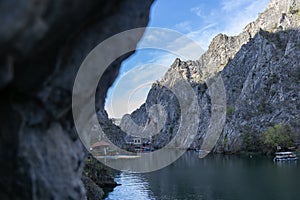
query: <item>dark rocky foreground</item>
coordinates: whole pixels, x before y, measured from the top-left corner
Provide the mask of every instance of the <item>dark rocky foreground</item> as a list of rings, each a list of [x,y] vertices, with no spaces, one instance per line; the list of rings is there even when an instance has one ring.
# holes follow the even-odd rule
[[[2,0],[0,4],[0,139],[0,199],[86,199],[86,194],[81,180],[86,154],[84,148],[77,136],[74,127],[71,109],[71,95],[74,78],[81,63],[85,57],[95,46],[108,37],[125,30],[137,27],[143,27],[147,25],[149,12],[152,1],[126,0],[122,1],[118,0],[105,1],[93,0],[85,1],[77,0],[43,1]],[[109,68],[100,82],[103,90],[99,91],[100,99],[97,109],[102,110],[107,90],[117,76],[121,61],[131,54],[128,54],[117,61]],[[89,198],[102,195],[99,185],[89,178],[82,177],[85,184],[93,188],[94,194],[88,194]],[[137,43],[140,37],[131,43]]]
[[[107,167],[102,164],[100,164],[98,160],[91,156],[87,156],[89,157],[86,160],[83,172],[82,180],[84,184],[86,192],[87,198],[88,200],[99,199],[99,197],[103,197],[106,194],[112,191],[113,191],[114,187],[119,186],[119,184],[115,182],[113,176],[112,177],[113,172],[112,169],[111,169]]]

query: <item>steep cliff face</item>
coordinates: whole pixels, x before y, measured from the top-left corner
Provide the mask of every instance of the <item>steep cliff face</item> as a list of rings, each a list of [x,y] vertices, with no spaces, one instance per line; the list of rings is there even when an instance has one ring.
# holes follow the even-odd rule
[[[289,30],[272,33],[260,31],[250,44],[241,50],[222,72],[221,74],[227,89],[227,94],[228,110],[234,111],[228,114],[228,121],[224,129],[224,134],[223,143],[225,151],[237,151],[243,148],[243,136],[249,134],[258,136],[270,126],[277,124],[287,124],[292,130],[294,139],[297,139],[299,130],[299,119],[300,115],[299,106],[299,56],[300,49],[299,30]]]
[[[85,193],[81,179],[85,156],[85,151],[76,134],[73,122],[71,108],[71,94],[74,80],[79,66],[88,53],[99,43],[112,35],[133,28],[147,26],[149,12],[152,1],[121,1],[117,0],[107,1],[100,0],[90,1],[73,0],[51,1],[16,1],[6,0],[0,2],[0,102],[0,193],[0,199],[85,199]],[[106,93],[118,73],[119,67],[125,56],[113,63],[100,82],[101,86],[97,108],[101,112]],[[132,43],[136,44],[141,39],[137,37]]]
[[[260,137],[269,126],[280,123],[288,125],[291,129],[293,139],[298,139],[300,113],[299,108],[299,75],[300,43],[299,39],[300,13],[300,0],[272,0],[264,12],[259,16],[257,20],[249,24],[240,35],[232,37],[220,34],[215,37],[206,52],[196,61],[181,61],[177,59],[161,81],[153,85],[148,95],[146,102],[142,107],[131,114],[131,118],[139,125],[146,128],[152,120],[146,113],[153,104],[160,104],[164,106],[168,117],[164,127],[154,139],[154,146],[160,148],[170,141],[178,129],[180,116],[180,108],[175,96],[166,90],[165,85],[171,81],[175,82],[181,79],[188,80],[197,94],[199,104],[202,109],[199,117],[200,121],[197,135],[191,147],[200,147],[206,134],[211,118],[211,96],[206,82],[217,75],[222,77],[226,91],[227,109],[227,114],[225,126],[214,151],[227,152],[234,152],[241,151],[245,147],[243,137],[248,134]],[[127,117],[123,118],[120,126],[124,131],[131,132]],[[180,78],[172,76],[175,71],[181,74]]]

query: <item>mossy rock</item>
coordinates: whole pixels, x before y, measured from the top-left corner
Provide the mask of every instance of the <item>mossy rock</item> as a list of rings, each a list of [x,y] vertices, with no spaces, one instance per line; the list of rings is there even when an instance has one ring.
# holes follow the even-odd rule
[[[111,173],[109,169],[109,168],[104,165],[99,161],[93,157],[92,156],[88,156],[90,157],[86,160],[85,166],[83,172],[83,176],[85,176],[91,179],[96,184],[100,187],[112,187],[112,188],[118,185],[114,180],[112,176],[110,175]]]
[[[84,176],[82,176],[82,181],[84,185],[86,192],[87,200],[91,200],[98,199],[100,200],[103,199],[104,195],[104,191],[94,182],[88,177]]]

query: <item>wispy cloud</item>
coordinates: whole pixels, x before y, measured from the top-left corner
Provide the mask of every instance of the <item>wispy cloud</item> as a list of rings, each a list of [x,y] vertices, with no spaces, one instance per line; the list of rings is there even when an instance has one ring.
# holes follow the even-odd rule
[[[175,25],[175,28],[180,31],[184,31],[184,32],[188,31],[190,32],[192,30],[191,21],[184,21],[182,22],[181,22]]]
[[[266,6],[269,1],[270,0],[239,0],[241,7],[236,7],[236,12],[230,13],[226,15],[226,17],[227,23],[225,24],[223,32],[229,35],[236,35],[241,32],[242,32],[243,29],[249,22],[254,21],[259,14],[259,12],[263,10]]]
[[[194,7],[190,9],[190,11],[200,17],[204,17],[205,16],[205,12],[203,11],[203,7],[201,6],[196,6],[198,7]]]
[[[219,33],[223,33],[229,35],[238,35],[249,22],[253,21],[266,6],[269,0],[221,0],[219,6],[213,6],[209,9],[203,5],[194,6],[188,10],[192,19],[186,19],[181,22],[177,22],[172,25],[176,30],[189,33],[184,37],[180,37],[175,34],[171,36],[165,32],[157,30],[145,33],[143,38],[139,45],[141,47],[149,45],[155,47],[160,46],[164,49],[169,49],[169,52],[153,51],[142,59],[134,60],[134,56],[130,62],[131,68],[121,75],[118,79],[110,93],[105,107],[110,117],[121,117],[123,114],[130,113],[144,103],[148,92],[153,82],[162,79],[165,73],[176,57],[180,57],[184,59],[198,59],[203,52],[203,49],[207,49],[212,39]],[[187,42],[184,38],[189,38],[196,42]],[[194,23],[199,21],[202,23]]]
[[[221,8],[222,10],[228,12],[232,11],[236,11],[237,9],[238,8],[239,8],[245,4],[249,3],[250,2],[252,1],[250,0],[222,0],[221,3],[222,7]]]
[[[266,6],[269,0],[221,0],[221,7],[212,9],[206,12],[204,10],[201,6],[192,8],[191,12],[199,16],[205,25],[204,29],[196,28],[188,35],[199,42],[203,47],[203,48],[207,48],[212,39],[219,33],[223,33],[231,36],[233,35],[237,35],[242,32],[243,28],[249,23],[254,20],[255,20],[258,15]]]
[[[150,45],[155,45],[160,42],[163,41],[168,40],[168,35],[163,31],[158,30],[160,29],[155,30],[151,30],[151,32],[149,32],[146,28],[146,30],[140,43],[141,46],[141,43],[145,45],[152,44]]]
[[[151,87],[152,83],[158,80],[162,79],[163,76],[169,67],[162,64],[149,63],[143,65],[137,66],[129,71],[123,74],[117,81],[106,103],[105,108],[108,113],[110,117],[121,118],[125,114],[129,114],[145,102],[147,94]],[[166,62],[167,57],[162,56],[164,57],[158,58],[157,63]]]
[[[207,49],[210,42],[217,33],[218,35],[219,31],[217,25],[217,23],[212,23],[207,25],[201,29],[199,29],[195,31],[193,31],[187,34],[187,38],[188,37],[196,41],[204,50]],[[197,58],[198,58],[201,56],[199,55]]]

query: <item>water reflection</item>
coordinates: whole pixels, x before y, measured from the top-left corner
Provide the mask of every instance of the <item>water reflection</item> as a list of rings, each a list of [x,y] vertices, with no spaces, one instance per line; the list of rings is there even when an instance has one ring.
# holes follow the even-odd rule
[[[115,188],[113,192],[109,194],[106,200],[135,200],[152,200],[156,199],[154,198],[152,193],[149,188],[149,184],[145,177],[144,178],[142,174],[135,174],[122,172],[115,178],[116,182],[123,184],[120,186]]]
[[[249,158],[249,157],[214,155],[209,156],[204,159],[199,159],[196,153],[192,152],[188,152],[174,163],[167,167],[158,171],[140,175],[138,174],[123,174],[115,180],[123,185],[118,187],[110,194],[108,199],[154,199],[171,200],[176,199],[180,200],[207,199],[239,200],[243,199],[248,200],[257,199],[255,200],[275,199],[293,200],[299,199],[300,195],[299,184],[300,186],[300,169],[298,163],[279,164],[273,163],[272,158],[258,157]]]
[[[100,160],[108,166],[112,168],[128,172],[149,172],[157,170],[167,166],[177,160],[179,157],[185,153],[185,150],[181,149],[170,149],[164,148],[162,149],[148,153],[140,153],[130,159],[111,159],[101,158]],[[125,156],[127,155],[122,155]]]

